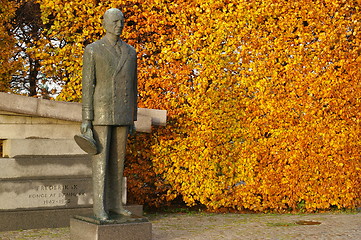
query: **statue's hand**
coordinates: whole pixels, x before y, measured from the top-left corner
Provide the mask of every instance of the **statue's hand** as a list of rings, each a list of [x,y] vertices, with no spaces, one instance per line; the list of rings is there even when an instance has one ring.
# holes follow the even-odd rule
[[[130,125],[129,128],[129,134],[133,136],[135,134],[136,130],[134,123],[133,125]]]
[[[88,120],[84,120],[81,125],[81,133],[84,134],[87,132],[88,132],[89,129],[92,129],[92,121]]]

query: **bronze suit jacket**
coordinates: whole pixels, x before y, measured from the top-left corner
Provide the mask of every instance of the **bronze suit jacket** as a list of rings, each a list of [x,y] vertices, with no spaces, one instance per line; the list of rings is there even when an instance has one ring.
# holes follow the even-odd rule
[[[137,117],[137,64],[136,53],[135,49],[121,40],[117,43],[121,50],[120,56],[111,44],[105,38],[88,45],[85,49],[83,59],[83,72],[82,81],[83,95],[82,99],[83,103],[82,115],[84,120],[89,120],[93,121],[93,125],[133,125]]]

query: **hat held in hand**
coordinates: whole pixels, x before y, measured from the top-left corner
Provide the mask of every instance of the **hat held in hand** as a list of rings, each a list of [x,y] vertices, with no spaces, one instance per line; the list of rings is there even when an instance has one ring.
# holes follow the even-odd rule
[[[83,134],[76,135],[75,134],[74,139],[80,148],[84,151],[91,155],[94,155],[98,153],[97,145],[95,139],[94,141],[93,133],[91,129],[89,129]]]

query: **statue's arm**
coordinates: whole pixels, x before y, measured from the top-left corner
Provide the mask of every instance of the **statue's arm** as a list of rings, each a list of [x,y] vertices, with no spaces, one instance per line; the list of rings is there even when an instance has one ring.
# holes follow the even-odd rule
[[[133,82],[134,84],[134,92],[135,90],[134,99],[135,97],[134,101],[135,105],[134,103],[134,114],[133,118],[135,122],[137,119],[138,103],[137,105],[138,101],[137,103],[138,95],[138,89],[137,72],[137,60],[135,63],[135,75],[134,79],[135,78]]]
[[[95,77],[95,69],[94,52],[92,46],[86,46],[83,57],[83,61],[82,82],[82,120],[81,131],[83,134],[92,128],[92,122],[94,119],[94,112],[93,103],[94,99]]]

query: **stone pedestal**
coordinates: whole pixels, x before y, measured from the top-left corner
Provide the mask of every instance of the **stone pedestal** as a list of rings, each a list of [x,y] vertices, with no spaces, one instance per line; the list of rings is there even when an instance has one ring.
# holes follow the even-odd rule
[[[105,222],[101,222],[91,218],[92,217],[86,217],[76,216],[70,219],[70,232],[71,240],[152,240],[152,227],[150,222],[146,218],[138,217],[133,218],[131,217],[120,217],[120,219],[112,220]]]

